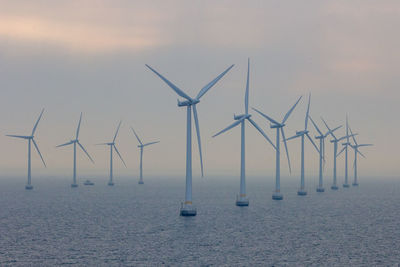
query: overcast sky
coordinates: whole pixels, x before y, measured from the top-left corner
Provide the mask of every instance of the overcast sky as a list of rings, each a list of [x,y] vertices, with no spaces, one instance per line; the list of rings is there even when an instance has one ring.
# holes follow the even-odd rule
[[[26,175],[27,143],[22,140],[7,138],[5,134],[29,134],[43,106],[46,110],[36,132],[36,139],[48,166],[44,169],[37,154],[33,151],[33,175],[70,175],[72,171],[72,147],[54,148],[59,144],[70,141],[74,136],[80,112],[83,112],[80,140],[95,160],[94,165],[78,150],[78,174],[107,174],[109,157],[108,148],[93,144],[111,141],[119,120],[123,121],[117,145],[128,166],[127,170],[115,157],[115,175],[138,175],[139,154],[137,142],[129,128],[133,126],[144,141],[161,140],[160,144],[147,148],[144,155],[145,175],[184,174],[185,160],[186,112],[176,105],[177,95],[144,66],[148,63],[193,97],[206,84],[231,64],[236,66],[203,97],[198,107],[206,175],[239,175],[240,151],[240,129],[236,128],[216,138],[210,136],[233,122],[233,113],[244,112],[244,95],[247,58],[251,58],[250,89],[250,104],[280,121],[299,96],[304,96],[287,123],[286,135],[290,136],[303,128],[307,93],[312,92],[311,113],[322,129],[321,114],[332,127],[344,125],[347,112],[352,130],[359,133],[358,142],[376,145],[362,150],[368,158],[359,160],[360,176],[395,176],[400,172],[399,105],[400,21],[400,1],[125,1],[0,1],[0,175]],[[246,126],[246,154],[247,172],[252,175],[274,176],[275,158],[273,149],[250,124]],[[300,175],[300,140],[292,140],[289,144],[294,179]],[[308,142],[306,148],[306,174],[316,176],[318,172],[318,155]],[[275,134],[263,118],[253,113],[255,120],[274,141]],[[330,178],[332,165],[332,145],[327,142],[327,160],[326,173]],[[197,146],[193,143],[194,177],[200,175]],[[282,156],[282,175],[288,175],[286,158]],[[339,158],[338,173],[343,175],[343,158]],[[340,129],[338,135],[344,135],[344,130]]]

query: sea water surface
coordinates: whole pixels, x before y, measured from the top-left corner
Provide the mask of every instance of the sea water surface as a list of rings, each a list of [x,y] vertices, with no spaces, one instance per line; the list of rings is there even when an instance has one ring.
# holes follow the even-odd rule
[[[304,197],[297,196],[298,179],[293,177],[284,179],[282,186],[284,201],[275,201],[271,199],[274,184],[272,177],[247,177],[247,192],[250,198],[250,207],[236,207],[234,203],[239,184],[238,177],[220,177],[194,178],[193,200],[197,207],[197,217],[179,217],[179,208],[184,196],[184,177],[145,177],[145,186],[137,185],[137,178],[115,177],[115,187],[108,187],[106,178],[93,179],[95,186],[83,186],[83,178],[78,188],[70,189],[70,178],[50,177],[33,177],[34,190],[28,192],[24,188],[25,178],[0,177],[0,266],[52,266],[57,265],[126,266],[257,266],[306,265],[353,266],[395,265],[400,263],[400,180],[376,178],[360,179],[360,187],[331,191],[328,181],[325,194],[315,192],[316,180],[308,181],[308,195]]]

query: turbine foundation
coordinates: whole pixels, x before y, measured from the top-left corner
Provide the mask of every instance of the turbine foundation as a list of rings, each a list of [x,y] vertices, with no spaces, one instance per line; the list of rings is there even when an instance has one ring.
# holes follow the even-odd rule
[[[78,184],[74,183],[72,185],[71,183],[71,188],[74,188],[78,187]]]
[[[299,189],[297,193],[299,196],[306,196],[307,195],[307,191],[306,191],[303,189]]]
[[[283,195],[279,192],[274,192],[272,196],[272,199],[275,200],[283,200]]]
[[[325,192],[325,189],[322,187],[317,187],[316,192]]]
[[[331,190],[338,190],[338,186],[334,185],[332,185],[331,188]]]
[[[144,182],[143,181],[139,181],[138,184],[144,184]]]
[[[197,213],[196,208],[196,207],[191,204],[189,204],[181,203],[180,215],[183,216],[196,216]]]
[[[356,183],[351,184],[354,186],[358,186],[360,184]]]
[[[249,199],[245,196],[243,196],[237,195],[236,200],[236,206],[249,206]]]
[[[345,188],[349,188],[349,184],[343,184],[344,189]]]
[[[25,188],[27,190],[32,190],[33,188],[33,186],[31,185],[26,185]]]
[[[108,182],[108,186],[114,186],[114,183],[110,181]]]

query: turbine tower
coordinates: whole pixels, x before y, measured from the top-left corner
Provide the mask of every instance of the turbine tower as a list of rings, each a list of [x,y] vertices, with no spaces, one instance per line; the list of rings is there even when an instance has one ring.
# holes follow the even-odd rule
[[[43,108],[34,126],[30,136],[11,135],[7,135],[5,136],[11,137],[24,139],[28,140],[28,166],[27,183],[25,187],[26,190],[32,190],[33,188],[32,184],[31,183],[31,143],[33,143],[36,150],[40,157],[42,161],[44,166],[46,167],[45,161],[44,160],[41,154],[37,144],[34,139],[34,135],[40,120],[44,111],[44,109]]]
[[[357,154],[359,154],[363,157],[365,158],[365,156],[359,151],[359,147],[371,146],[374,144],[358,144],[355,138],[355,137],[352,132],[351,128],[349,127],[350,132],[353,140],[354,141],[354,145],[349,144],[351,145],[349,146],[353,148],[355,153],[354,158],[354,166],[353,164],[354,170],[354,180],[352,185],[354,186],[358,186],[357,166]]]
[[[140,148],[140,178],[138,183],[140,184],[144,184],[143,179],[143,163],[142,165],[143,157],[143,151],[145,146],[148,146],[154,144],[159,143],[159,141],[156,141],[144,144],[142,142],[138,136],[132,126],[131,128],[139,143],[138,147]]]
[[[347,138],[347,136],[342,136],[344,137],[337,138],[331,130],[330,128],[323,118],[321,116],[321,118],[324,123],[330,134],[333,138],[330,142],[334,144],[334,148],[333,167],[333,183],[331,187],[332,190],[338,190],[337,181],[337,158],[340,154],[342,152],[338,153],[337,151],[338,147],[338,142],[342,141],[342,140]]]
[[[345,181],[343,185],[344,188],[349,188],[348,177],[348,146],[350,145],[349,136],[348,119],[347,113],[346,115],[346,142],[341,144],[344,146],[345,156]]]
[[[76,133],[75,139],[63,144],[57,146],[55,147],[60,147],[67,146],[73,144],[73,182],[71,185],[72,188],[74,188],[78,187],[76,176],[76,159],[77,145],[81,148],[84,153],[85,153],[92,163],[94,163],[93,159],[91,157],[81,143],[80,143],[78,138],[79,138],[80,127],[82,118],[82,113],[81,113],[77,128]]]
[[[193,109],[193,116],[195,121],[198,143],[200,157],[201,171],[203,177],[203,169],[202,158],[199,123],[196,106],[200,101],[201,97],[223,77],[234,65],[232,65],[201,89],[196,97],[192,98],[163,76],[155,70],[146,64],[147,67],[152,71],[160,78],[180,96],[187,100],[181,101],[178,100],[178,107],[187,107],[187,135],[186,158],[186,181],[185,202],[181,204],[180,216],[195,216],[197,212],[195,207],[192,203],[192,140],[191,127],[192,107]]]
[[[276,151],[276,183],[275,190],[272,196],[272,199],[277,200],[282,200],[283,196],[280,191],[280,133],[282,134],[282,138],[284,142],[287,157],[288,161],[289,171],[291,173],[290,159],[287,147],[287,144],[283,128],[285,125],[285,123],[296,106],[300,100],[301,95],[297,101],[286,114],[283,119],[281,123],[278,122],[260,111],[254,108],[253,109],[269,121],[270,121],[270,128],[275,128],[276,130],[276,143],[275,147]]]
[[[116,131],[113,139],[112,142],[106,143],[102,143],[97,145],[108,145],[110,148],[110,178],[108,184],[109,186],[113,186],[114,185],[113,178],[113,151],[115,148],[115,151],[123,163],[126,168],[126,166],[125,161],[124,161],[115,144],[115,141],[119,131],[122,121],[120,121]]]
[[[293,136],[285,140],[290,140],[294,139],[298,137],[301,137],[301,175],[300,188],[297,193],[299,196],[303,196],[307,195],[307,191],[305,189],[305,172],[304,161],[305,163],[304,144],[305,137],[306,135],[308,139],[313,145],[319,154],[319,151],[316,145],[313,141],[309,134],[309,131],[307,130],[308,124],[309,114],[310,104],[311,94],[310,92],[309,97],[308,104],[305,119],[305,126],[304,130],[298,131],[296,131],[296,135]]]
[[[320,134],[314,138],[319,139],[319,147],[320,145],[319,152],[319,184],[316,190],[318,192],[323,192],[325,191],[323,185],[323,160],[325,163],[325,139],[328,135],[332,133],[341,127],[342,126],[339,126],[332,130],[328,130],[328,132],[324,134],[322,133],[316,124],[312,119],[310,115],[310,119],[314,127],[317,131]]]
[[[245,171],[245,121],[248,120],[266,139],[275,149],[275,146],[264,132],[251,118],[252,115],[248,113],[249,101],[249,73],[250,69],[249,60],[248,61],[248,66],[246,87],[245,96],[245,113],[240,115],[234,115],[234,122],[230,125],[213,136],[213,138],[235,127],[240,124],[241,126],[241,160],[240,183],[240,194],[236,198],[236,206],[249,206],[249,200],[246,194]]]

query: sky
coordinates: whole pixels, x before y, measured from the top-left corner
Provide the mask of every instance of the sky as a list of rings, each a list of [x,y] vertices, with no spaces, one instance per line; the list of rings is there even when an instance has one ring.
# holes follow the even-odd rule
[[[145,63],[152,66],[192,97],[205,85],[230,65],[236,64],[201,100],[198,106],[205,172],[205,176],[220,175],[239,176],[240,152],[240,127],[215,138],[210,137],[233,122],[233,114],[243,113],[247,63],[250,57],[250,104],[279,121],[299,97],[304,96],[287,122],[285,130],[288,137],[303,129],[307,94],[312,93],[310,114],[323,130],[320,115],[333,127],[345,124],[346,113],[359,143],[374,143],[373,147],[361,149],[367,157],[359,160],[359,176],[392,177],[399,174],[400,127],[398,118],[400,94],[398,73],[400,38],[398,31],[400,24],[400,1],[209,1],[45,1],[0,1],[0,175],[26,176],[27,146],[26,141],[8,138],[5,134],[29,135],[42,108],[46,109],[35,136],[48,167],[44,169],[35,151],[32,155],[33,175],[69,176],[72,172],[72,147],[54,148],[59,144],[69,141],[74,137],[80,112],[84,112],[79,139],[96,161],[94,165],[78,150],[78,176],[108,175],[109,157],[108,148],[94,144],[111,141],[120,119],[123,123],[116,144],[129,167],[124,167],[118,158],[114,157],[115,175],[138,176],[139,152],[136,139],[130,130],[132,125],[144,141],[162,141],[144,151],[144,175],[185,175],[186,111],[176,105],[177,94],[146,68]],[[246,161],[248,174],[272,177],[275,170],[275,154],[273,149],[249,123],[246,127]],[[293,180],[300,175],[300,139],[289,141]],[[306,176],[318,175],[318,155],[310,143],[306,143]],[[273,141],[276,135],[265,119],[254,113],[253,117]],[[327,162],[324,174],[330,177],[332,170],[332,144],[326,141]],[[193,158],[194,178],[200,175],[197,144],[193,142]],[[282,175],[289,175],[286,158],[282,155]],[[338,176],[343,176],[343,156],[338,159]],[[340,136],[344,134],[343,127],[337,131]],[[317,134],[311,127],[312,136]]]

